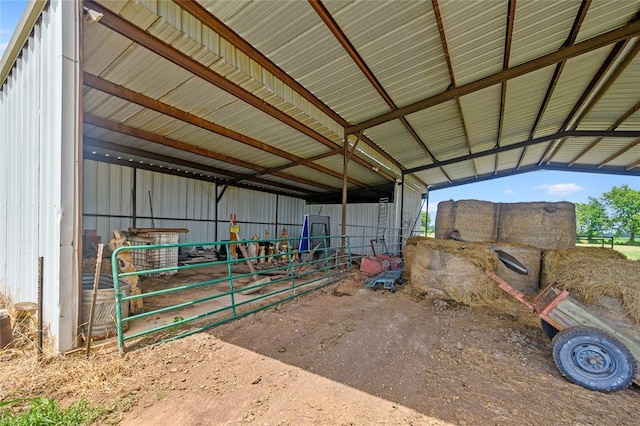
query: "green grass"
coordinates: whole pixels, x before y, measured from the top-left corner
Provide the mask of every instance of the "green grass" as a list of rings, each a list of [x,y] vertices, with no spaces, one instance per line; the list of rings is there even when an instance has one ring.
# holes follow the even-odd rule
[[[55,401],[42,397],[36,397],[27,399],[17,399],[0,403],[0,426],[20,426],[53,425],[65,426],[88,425],[98,418],[105,411],[101,408],[91,407],[86,401],[81,401],[73,404],[66,409],[61,409]]]
[[[624,254],[628,259],[632,260],[636,260],[640,259],[640,246],[620,245],[614,245],[614,250],[618,251]]]
[[[620,245],[614,244],[613,249],[625,255],[628,259],[632,260],[636,260],[640,259],[640,246]],[[601,247],[601,244],[576,244],[577,246],[586,247]],[[604,247],[609,248],[610,246],[605,244]]]

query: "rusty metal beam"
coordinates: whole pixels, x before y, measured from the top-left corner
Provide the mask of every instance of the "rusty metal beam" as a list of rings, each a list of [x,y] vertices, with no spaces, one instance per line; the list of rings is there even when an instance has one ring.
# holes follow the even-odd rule
[[[620,55],[625,52],[626,47],[632,41],[628,40],[617,44],[603,64],[563,124],[560,130],[575,130],[582,120],[588,113],[592,109],[631,62],[640,50],[640,42],[636,42],[635,46],[628,52],[626,56],[614,71],[610,75],[608,72],[612,66],[616,63]],[[562,140],[558,143],[549,145],[541,157],[540,162],[545,161],[549,164],[556,152],[560,149],[566,140]],[[607,80],[602,83],[602,79],[608,74]]]
[[[292,192],[281,191],[267,187],[260,187],[254,184],[238,182],[234,186],[256,190],[258,188],[263,191],[271,193],[302,198],[327,196],[326,194],[317,192],[301,190],[300,188],[287,185],[276,184],[270,181],[262,179],[254,179],[253,182],[273,187],[276,186],[280,188],[289,188]],[[91,150],[94,146],[84,146],[85,159],[127,167],[133,167],[137,169],[147,170],[153,172],[159,172],[159,168],[148,164],[144,164],[136,163],[132,165],[127,161],[118,160],[117,158],[101,156],[97,158],[92,158],[87,154],[91,154]],[[228,183],[223,179],[206,177],[195,174],[189,174],[188,178],[225,185]],[[170,170],[163,168],[161,173],[181,177],[185,177],[187,174],[174,170]],[[141,151],[141,154],[151,154],[147,151]],[[144,158],[146,156],[140,155]]]
[[[450,82],[450,87],[455,88],[457,85],[455,80],[455,76],[451,60],[441,14],[437,0],[432,0],[432,5],[441,43],[447,66]],[[472,152],[470,141],[467,130],[461,105],[459,97],[455,99],[455,100],[462,127],[465,135],[465,140],[469,154]],[[472,161],[474,176],[477,176],[477,169],[474,161]],[[441,167],[441,171],[445,174],[445,176],[451,183],[451,179]],[[407,120],[404,116],[402,120]],[[435,162],[435,159],[432,155],[432,158]]]
[[[261,174],[269,174],[300,183],[317,187],[327,190],[336,190],[336,188],[292,175],[280,172],[274,172],[268,173],[266,168],[225,155],[198,147],[157,134],[136,128],[104,118],[95,116],[89,113],[84,113],[84,122],[91,125],[105,129],[152,142],[165,146],[231,164],[245,168],[258,171],[257,174],[244,175],[238,174],[234,178],[243,177],[256,177]]]
[[[529,139],[533,138],[543,116],[554,92],[562,72],[567,61],[562,61],[557,64],[541,105],[539,109],[535,120],[529,135]],[[574,44],[581,27],[591,4],[591,0],[583,0],[576,16],[569,35],[563,45],[564,48]],[[516,165],[516,169],[520,169],[528,148],[524,148]]]
[[[99,23],[119,34],[129,39],[169,61],[234,96],[255,108],[269,115],[303,134],[333,150],[337,153],[341,153],[342,147],[314,130],[303,124],[257,96],[222,76],[201,63],[184,54],[179,50],[148,33],[144,30],[124,19],[107,8],[92,0],[83,0],[86,6],[103,14]],[[354,160],[372,171],[377,169],[374,165],[359,157],[355,157]],[[391,181],[395,181],[395,177],[382,170],[377,170],[378,174]]]
[[[441,161],[441,165],[447,165],[470,160],[490,155],[494,155],[498,153],[521,149],[525,147],[542,143],[557,139],[575,137],[612,137],[621,138],[640,137],[640,130],[634,131],[592,131],[574,130],[572,131],[565,131],[532,139],[517,143],[474,153]],[[407,173],[415,173],[426,170],[432,169],[439,166],[432,164],[407,169]]]
[[[637,160],[633,162],[626,166],[625,167],[625,171],[629,171],[636,167],[640,166],[640,160]]]
[[[513,36],[513,31],[515,16],[516,4],[516,0],[508,0],[508,7],[507,20],[505,28],[505,40],[503,58],[503,71],[509,69],[510,52]],[[500,142],[503,130],[506,99],[507,82],[506,80],[501,82],[501,92],[499,112],[497,137],[495,146],[496,148],[500,147]],[[499,154],[496,154],[494,161],[494,174],[498,174]]]
[[[616,129],[625,121],[632,115],[640,109],[640,101],[639,101],[614,122],[607,130],[612,131]],[[569,167],[576,163],[578,160],[594,147],[602,141],[603,137],[597,138],[577,155],[568,163]],[[601,167],[612,159],[618,155],[614,155],[603,162],[598,166]]]
[[[84,75],[84,81],[87,86],[127,101],[185,122],[198,127],[226,137],[236,141],[271,154],[284,158],[292,162],[292,165],[303,164],[308,167],[342,180],[341,174],[332,170],[321,166],[283,150],[279,149],[247,136],[211,122],[193,114],[184,111],[166,104],[162,102],[85,72]],[[367,185],[354,179],[350,179],[350,183],[362,187],[367,187]]]
[[[173,0],[178,6],[196,18],[201,22],[255,61],[262,67],[281,80],[313,105],[339,124],[343,127],[350,125],[347,121],[331,109],[297,81],[289,75],[263,54],[197,2],[192,0]],[[363,141],[396,167],[403,169],[402,165],[376,144],[368,138],[362,137]]]
[[[346,133],[351,134],[422,110],[486,88],[538,70],[557,63],[629,38],[640,34],[640,21],[634,21],[614,30],[573,45],[556,51],[538,58],[499,72],[478,80],[446,91],[398,109],[364,121],[346,128]]]
[[[308,2],[323,22],[366,78],[391,109],[392,111],[398,109],[395,103],[371,70],[366,63],[355,47],[347,37],[324,5],[320,0],[308,0]],[[402,116],[401,123],[416,142],[431,159],[433,162],[437,163],[437,159],[428,148],[424,142],[406,119]],[[444,170],[441,170],[445,175],[449,179]]]
[[[632,142],[619,150],[615,153],[608,157],[596,166],[599,169],[603,167],[608,163],[614,159],[620,156],[629,150],[640,144],[640,138],[639,138],[637,139],[636,139]]]

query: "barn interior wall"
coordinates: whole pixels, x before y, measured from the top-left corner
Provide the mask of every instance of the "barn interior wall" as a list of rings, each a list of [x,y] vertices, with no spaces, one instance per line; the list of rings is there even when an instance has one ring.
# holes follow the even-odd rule
[[[399,252],[408,236],[420,230],[420,222],[415,219],[420,213],[422,205],[422,195],[407,185],[402,186],[397,184],[395,198],[396,202],[388,203],[387,221],[379,225],[379,214],[382,207],[379,203],[367,203],[347,204],[346,221],[346,232],[350,239],[350,244],[354,252],[360,254],[372,254],[371,240],[383,235],[386,240],[389,252]],[[342,204],[313,204],[306,207],[305,213],[309,214],[329,216],[331,220],[331,235],[340,236],[342,232]]]
[[[95,229],[106,245],[114,230],[127,230],[134,225],[134,192],[135,196],[135,228],[185,228],[190,232],[179,234],[179,241],[189,243],[229,240],[229,219],[231,214],[235,214],[240,228],[240,239],[249,239],[256,235],[263,238],[267,229],[271,238],[279,237],[283,227],[292,236],[299,235],[303,220],[305,202],[301,199],[235,187],[226,187],[210,182],[176,176],[91,160],[84,160],[84,230]],[[216,210],[216,199],[221,194],[220,201]]]
[[[4,200],[0,213],[0,291],[13,302],[38,302],[38,258],[43,257],[43,310],[41,314],[46,330],[53,340],[54,350],[65,350],[74,346],[77,326],[79,291],[77,280],[78,275],[77,236],[78,220],[77,209],[79,174],[77,167],[78,83],[78,58],[77,35],[78,9],[76,3],[51,0],[42,11],[30,3],[24,16],[40,15],[24,44],[0,90],[0,199]]]

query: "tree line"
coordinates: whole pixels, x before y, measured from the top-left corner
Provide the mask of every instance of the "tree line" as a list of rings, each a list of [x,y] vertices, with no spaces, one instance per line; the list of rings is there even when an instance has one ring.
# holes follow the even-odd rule
[[[640,230],[640,191],[631,188],[625,184],[619,187],[614,186],[611,190],[603,193],[601,197],[588,197],[588,203],[576,203],[576,224],[577,234],[589,238],[609,236],[629,238],[629,244],[634,244]]]

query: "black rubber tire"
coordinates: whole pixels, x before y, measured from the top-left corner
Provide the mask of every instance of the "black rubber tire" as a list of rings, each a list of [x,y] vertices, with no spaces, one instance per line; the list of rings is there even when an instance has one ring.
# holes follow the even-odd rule
[[[550,339],[553,339],[558,332],[558,330],[546,321],[543,319],[541,319],[541,327],[545,336]]]
[[[636,361],[626,346],[605,331],[596,328],[579,326],[566,329],[557,333],[552,342],[552,349],[554,362],[561,373],[571,382],[587,389],[606,393],[615,392],[629,387],[635,378],[637,371]]]

